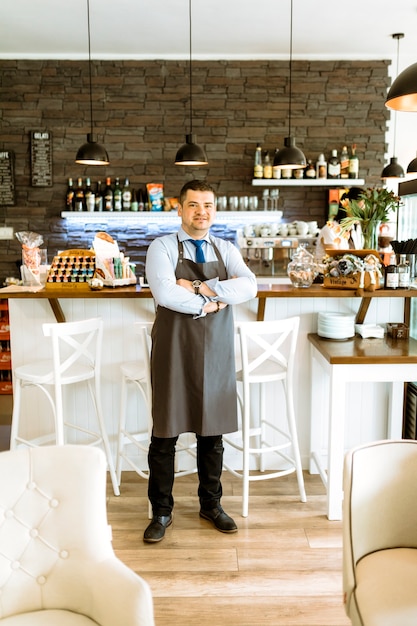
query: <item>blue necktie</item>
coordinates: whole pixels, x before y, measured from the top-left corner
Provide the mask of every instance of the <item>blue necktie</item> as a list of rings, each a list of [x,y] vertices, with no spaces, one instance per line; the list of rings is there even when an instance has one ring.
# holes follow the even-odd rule
[[[199,263],[204,263],[205,261],[204,251],[203,251],[202,247],[205,242],[205,240],[198,240],[190,239],[191,242],[195,245],[196,249],[196,262]]]

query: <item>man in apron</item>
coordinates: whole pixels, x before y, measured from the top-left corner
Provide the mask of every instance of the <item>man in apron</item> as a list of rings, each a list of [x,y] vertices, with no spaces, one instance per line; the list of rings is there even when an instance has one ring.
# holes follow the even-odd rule
[[[152,505],[153,517],[144,534],[144,541],[154,543],[164,538],[166,528],[172,523],[175,445],[180,434],[191,432],[197,435],[197,467],[199,478],[200,517],[208,520],[221,532],[229,533],[238,531],[235,522],[223,510],[220,503],[222,493],[221,476],[223,460],[222,434],[237,431],[237,407],[234,348],[234,327],[232,305],[255,298],[257,291],[256,277],[246,265],[238,249],[231,243],[208,234],[216,214],[216,198],[213,188],[204,181],[194,180],[185,184],[180,193],[178,214],[181,218],[181,226],[178,232],[155,239],[148,248],[146,264],[146,276],[156,304],[156,315],[152,333],[152,351],[151,358],[153,430],[148,454],[149,472],[148,496]]]

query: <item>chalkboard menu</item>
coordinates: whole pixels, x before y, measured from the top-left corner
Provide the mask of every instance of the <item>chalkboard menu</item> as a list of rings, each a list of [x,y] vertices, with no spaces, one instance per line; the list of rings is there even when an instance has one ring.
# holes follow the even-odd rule
[[[0,205],[4,206],[9,205],[15,205],[15,192],[14,169],[14,153],[11,151],[0,151]]]
[[[32,186],[37,187],[45,187],[52,186],[53,182],[52,177],[52,134],[48,131],[31,131],[31,176]]]

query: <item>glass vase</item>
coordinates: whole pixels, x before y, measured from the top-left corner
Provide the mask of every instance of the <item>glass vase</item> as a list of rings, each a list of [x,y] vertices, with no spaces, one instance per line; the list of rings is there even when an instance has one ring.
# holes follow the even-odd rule
[[[380,221],[371,221],[362,227],[363,241],[363,248],[367,250],[378,250],[378,240],[380,224]]]

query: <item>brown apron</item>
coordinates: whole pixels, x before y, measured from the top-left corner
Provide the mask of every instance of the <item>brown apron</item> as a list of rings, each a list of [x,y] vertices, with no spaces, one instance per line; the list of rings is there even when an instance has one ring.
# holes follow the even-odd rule
[[[162,438],[175,437],[184,432],[191,432],[204,436],[212,436],[237,431],[237,405],[235,367],[233,310],[229,305],[217,313],[194,319],[193,315],[181,313],[158,306],[152,332],[152,349],[151,360],[153,415],[153,435]],[[178,241],[179,258],[175,272],[176,278],[204,281],[218,276],[220,281],[227,278],[226,268],[217,247],[212,244],[218,261],[198,263],[183,258],[183,244]]]

